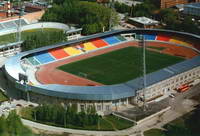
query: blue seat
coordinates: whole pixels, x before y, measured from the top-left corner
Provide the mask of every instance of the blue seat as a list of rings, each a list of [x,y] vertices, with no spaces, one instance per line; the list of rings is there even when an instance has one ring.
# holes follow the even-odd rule
[[[40,53],[36,53],[34,57],[42,64],[48,63],[54,61],[55,59],[47,52],[38,52]]]
[[[111,45],[111,44],[115,44],[120,42],[121,41],[113,36],[112,36],[110,37],[103,38],[104,41]]]
[[[40,64],[38,60],[33,56],[31,56],[27,58],[29,62],[33,65],[39,65]]]
[[[146,34],[144,35],[143,35],[146,41],[147,40],[156,40],[156,35],[152,35]]]

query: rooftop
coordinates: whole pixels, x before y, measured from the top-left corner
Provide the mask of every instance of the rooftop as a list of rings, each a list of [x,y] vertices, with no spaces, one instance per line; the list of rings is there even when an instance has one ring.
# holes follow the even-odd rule
[[[199,8],[200,8],[200,2],[198,3],[185,4],[184,7]]]
[[[157,24],[160,22],[146,17],[135,17],[133,18],[129,18],[129,20],[134,21],[141,24],[146,25],[150,25]]]

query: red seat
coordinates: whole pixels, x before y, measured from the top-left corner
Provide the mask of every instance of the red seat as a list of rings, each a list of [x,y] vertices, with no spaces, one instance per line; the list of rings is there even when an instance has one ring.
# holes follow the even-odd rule
[[[172,38],[170,36],[164,35],[158,35],[156,39],[157,40],[162,41],[166,41],[167,42]]]
[[[52,49],[48,51],[49,53],[57,59],[61,59],[69,56],[71,56],[65,52],[62,48],[54,48],[56,49]]]
[[[93,42],[91,43],[96,46],[98,48],[105,47],[103,46],[108,46],[108,43],[107,43],[101,39],[97,38],[98,39],[95,39],[89,42]]]

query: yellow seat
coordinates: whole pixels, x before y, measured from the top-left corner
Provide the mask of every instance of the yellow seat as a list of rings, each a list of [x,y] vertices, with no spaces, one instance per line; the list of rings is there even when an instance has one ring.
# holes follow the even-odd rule
[[[86,51],[88,51],[96,49],[97,47],[92,44],[91,42],[88,42],[83,44],[84,46],[84,48],[82,48]]]
[[[183,45],[188,46],[193,46],[191,44],[186,42],[174,39],[170,39],[170,43],[171,42]]]
[[[181,44],[181,41],[174,39],[170,39],[170,43],[171,42],[178,44]]]
[[[66,47],[65,46],[64,51],[70,55],[70,56],[77,55],[83,53],[82,51],[73,47]]]

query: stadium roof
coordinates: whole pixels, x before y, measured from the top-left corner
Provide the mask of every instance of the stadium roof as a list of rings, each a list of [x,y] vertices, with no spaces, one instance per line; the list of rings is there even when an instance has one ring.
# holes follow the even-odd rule
[[[186,4],[183,6],[187,7],[196,8],[200,9],[200,3],[192,3],[190,4]]]
[[[14,19],[10,20],[2,21],[0,23],[0,31],[3,30],[11,29],[16,28],[18,27],[19,23],[19,19]],[[23,18],[21,18],[21,26],[28,25],[27,19],[26,21],[24,18]]]
[[[45,85],[38,85],[34,86],[28,85],[23,85],[17,82],[18,80],[19,73],[26,74],[22,67],[20,63],[22,58],[33,53],[42,51],[54,48],[73,44],[85,41],[99,37],[103,37],[105,36],[123,33],[146,33],[150,32],[159,33],[171,33],[179,35],[183,35],[189,37],[200,39],[200,37],[196,35],[192,34],[167,30],[151,29],[135,29],[133,30],[116,30],[84,37],[80,39],[57,44],[32,50],[31,51],[23,52],[17,55],[10,58],[5,64],[5,70],[7,74],[9,79],[16,82],[16,87],[20,89],[25,91],[30,90],[34,92],[42,94],[51,96],[71,99],[90,100],[113,100],[135,96],[136,92],[137,91],[143,88],[142,83],[142,78],[137,78],[133,80],[129,81],[125,83],[113,85],[97,86],[76,86],[51,84]],[[200,66],[200,56],[199,56],[192,59],[184,61],[174,65],[165,68],[147,75],[147,87],[155,83],[162,81],[178,74],[199,66]]]
[[[160,70],[149,74],[146,76],[147,86],[147,87],[152,85],[156,83],[167,79],[176,75],[187,71],[196,67],[200,66],[200,56],[198,56],[191,59],[187,60],[173,65]],[[126,83],[130,86],[136,90],[143,88],[143,87],[141,83],[143,78],[141,77],[139,78],[137,78]]]

